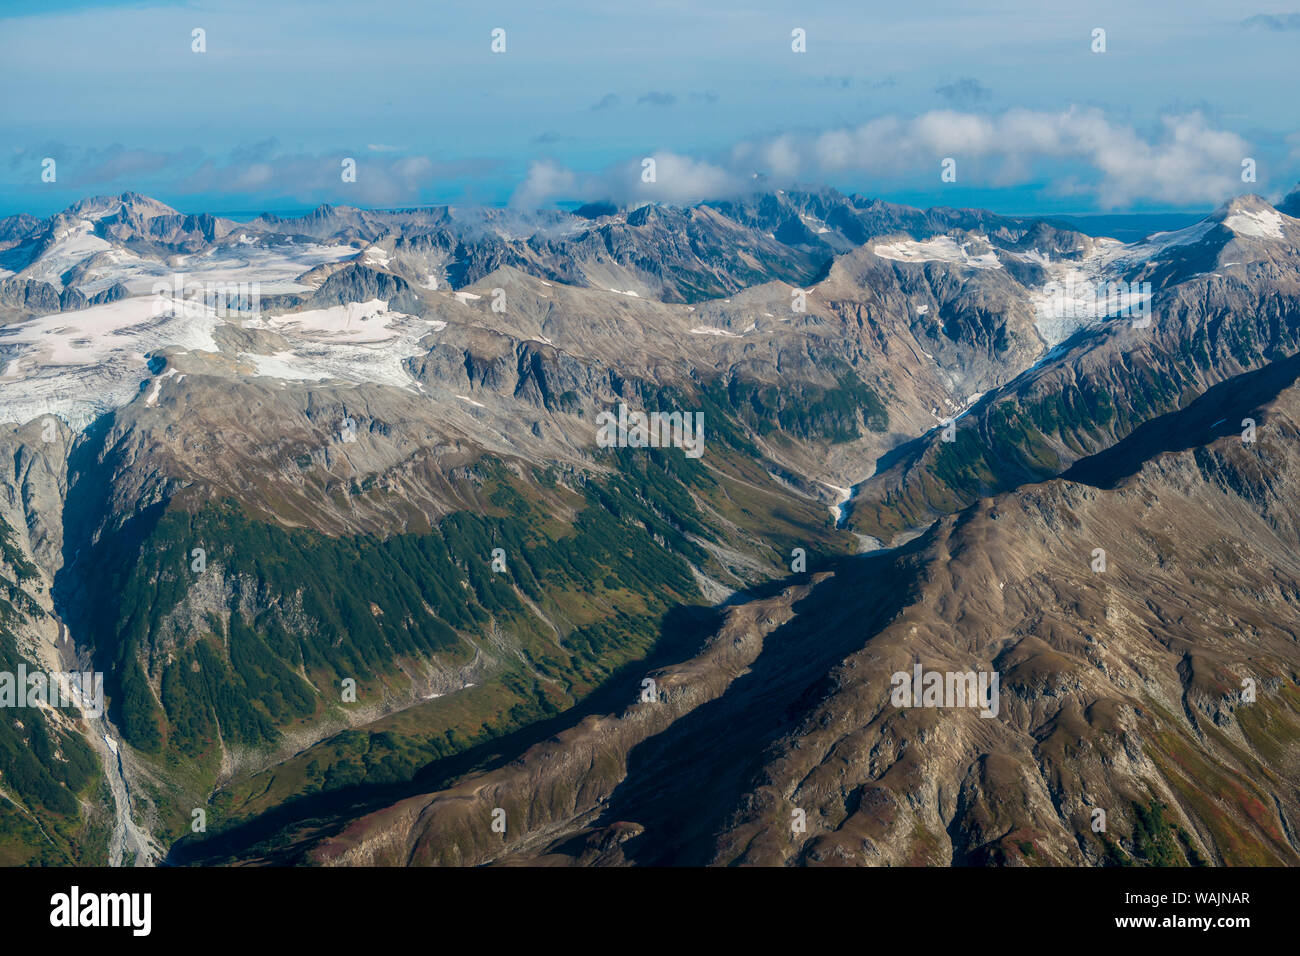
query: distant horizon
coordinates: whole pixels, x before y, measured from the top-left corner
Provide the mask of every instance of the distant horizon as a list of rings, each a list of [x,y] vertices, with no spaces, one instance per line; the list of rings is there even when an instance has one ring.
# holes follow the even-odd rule
[[[491,202],[460,200],[388,204],[367,204],[329,200],[313,203],[272,203],[264,206],[210,205],[171,201],[158,194],[135,188],[87,193],[67,202],[47,203],[34,209],[0,206],[0,220],[26,214],[44,220],[63,212],[79,202],[95,198],[112,198],[131,193],[159,202],[184,215],[211,215],[239,222],[247,222],[264,215],[287,219],[300,218],[324,207],[356,209],[375,213],[446,208],[509,210],[530,213],[557,211],[571,213],[584,206],[610,203],[621,209],[629,210],[652,204],[673,208],[684,208],[739,200],[752,196],[780,192],[811,192],[825,188],[847,197],[851,196],[924,210],[939,208],[957,208],[978,210],[1011,219],[1053,219],[1128,222],[1161,218],[1198,220],[1210,215],[1217,206],[1170,206],[1125,210],[1073,210],[1008,208],[986,203],[955,203],[950,200],[922,202],[915,195],[901,196],[879,195],[827,185],[796,184],[788,187],[757,188],[748,193],[708,198],[687,202],[644,200],[620,203],[608,198],[578,199],[556,199],[544,205],[525,209],[503,201]],[[1264,196],[1272,205],[1282,201]]]
[[[1085,10],[1044,10],[1023,0],[1005,0],[977,12],[950,0],[924,6],[858,10],[815,0],[795,7],[772,0],[725,0],[706,6],[663,0],[607,9],[579,0],[533,5],[424,4],[401,0],[364,10],[345,0],[286,0],[273,4],[212,0],[196,5],[168,0],[14,0],[0,8],[0,56],[7,92],[0,104],[0,212],[48,216],[81,196],[134,190],[201,211],[297,210],[327,203],[378,209],[448,204],[541,209],[575,196],[684,205],[746,191],[756,177],[774,186],[813,181],[915,207],[945,206],[1032,217],[1179,213],[1211,208],[1243,192],[1278,198],[1300,178],[1300,100],[1292,96],[1300,19],[1206,0],[1142,4],[1103,0]]]
[[[921,204],[824,185],[797,184],[788,188],[754,189],[749,196],[780,191],[803,192],[828,189],[845,196],[855,196],[923,210],[938,208],[960,208],[984,211],[1010,219],[1054,221],[1088,235],[1133,242],[1158,232],[1171,231],[1191,225],[1209,216],[1215,207],[1189,208],[1160,208],[1145,210],[1066,212],[1051,211],[1031,212],[1007,212],[985,205],[955,205],[951,202]],[[582,206],[614,201],[607,199],[558,199],[541,208],[523,210],[506,203],[458,202],[454,201],[395,205],[357,205],[345,202],[321,202],[314,205],[292,205],[255,209],[200,208],[188,204],[180,206],[139,189],[124,189],[117,192],[87,194],[46,214],[0,211],[0,220],[25,213],[44,220],[64,211],[77,202],[98,197],[112,197],[133,193],[163,203],[183,215],[210,215],[244,224],[266,215],[284,219],[302,218],[323,207],[352,208],[375,213],[457,207],[465,209],[483,208],[534,213],[552,211],[573,213]],[[663,201],[660,205],[682,208],[743,198],[744,195],[685,203]],[[624,210],[650,204],[654,201],[635,201],[619,205]]]

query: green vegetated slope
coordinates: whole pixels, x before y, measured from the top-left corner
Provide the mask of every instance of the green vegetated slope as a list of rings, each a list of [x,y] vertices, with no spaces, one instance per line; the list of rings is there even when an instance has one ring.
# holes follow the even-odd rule
[[[840,362],[836,384],[828,388],[807,383],[767,385],[735,377],[726,383],[716,382],[706,390],[706,396],[720,407],[727,408],[747,426],[763,437],[778,432],[805,440],[824,440],[834,445],[861,437],[863,427],[876,432],[883,432],[888,429],[889,415],[885,404],[874,391]]]
[[[106,860],[108,834],[104,809],[108,799],[96,756],[79,734],[51,719],[36,706],[0,708],[0,866],[39,865],[103,864]],[[35,578],[36,570],[12,543],[12,529],[0,520],[0,671],[16,676],[21,662],[29,674],[43,669],[20,653],[13,628],[22,617],[37,617],[44,613],[23,589],[22,584]]]
[[[195,502],[185,494],[100,541],[86,567],[87,605],[112,611],[86,619],[98,659],[110,674],[110,714],[141,759],[155,770],[151,792],[165,842],[188,834],[192,808],[207,807],[209,838],[289,802],[407,783],[444,760],[566,711],[662,640],[675,607],[705,604],[691,566],[732,588],[748,584],[713,554],[743,550],[770,576],[783,574],[793,546],[807,549],[810,564],[852,550],[852,537],[832,530],[825,506],[792,495],[771,478],[736,425],[713,408],[705,459],[687,459],[679,449],[621,449],[600,453],[601,472],[582,474],[482,458],[463,479],[463,497],[482,504],[438,519],[431,530],[378,537],[336,537],[256,520],[234,500]],[[424,701],[411,691],[432,662],[446,675],[460,671],[473,686]],[[222,762],[232,754],[251,771],[222,774]],[[356,680],[356,703],[343,700],[343,680]],[[493,551],[503,550],[506,571],[493,571]],[[195,548],[204,551],[203,571],[194,571]]]

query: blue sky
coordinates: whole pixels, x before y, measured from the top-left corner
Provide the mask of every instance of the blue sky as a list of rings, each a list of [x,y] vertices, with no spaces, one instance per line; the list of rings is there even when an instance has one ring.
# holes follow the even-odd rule
[[[472,2],[214,0],[188,3],[3,0],[0,17],[0,212],[50,213],[85,195],[136,190],[188,211],[287,210],[331,202],[372,207],[466,201],[533,206],[602,198],[687,202],[745,190],[759,173],[771,184],[820,184],[918,205],[979,205],[1010,213],[1204,209],[1240,191],[1279,197],[1300,178],[1300,103],[1295,95],[1300,46],[1300,3],[1113,2],[1067,5],[1047,0],[901,4],[703,0]],[[957,182],[940,182],[942,159],[956,159]],[[1241,182],[1241,160],[1255,159],[1258,182]],[[356,183],[340,179],[342,158],[357,160]],[[56,159],[57,181],[41,182],[42,159]],[[491,30],[506,30],[506,52],[491,52]],[[640,181],[645,157],[656,159],[656,182]],[[191,52],[194,28],[206,30],[206,53]],[[794,28],[806,30],[806,53],[791,50]],[[1106,30],[1106,53],[1092,52],[1094,28]]]

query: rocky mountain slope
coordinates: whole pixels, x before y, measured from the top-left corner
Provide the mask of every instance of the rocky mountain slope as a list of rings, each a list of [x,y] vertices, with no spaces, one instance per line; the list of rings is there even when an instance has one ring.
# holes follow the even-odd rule
[[[310,846],[309,858],[330,864],[651,864],[868,865],[1188,863],[1297,864],[1300,703],[1296,693],[1296,643],[1300,628],[1299,513],[1286,487],[1300,476],[1300,389],[1277,380],[1219,394],[1167,423],[1170,435],[1201,436],[1176,452],[1118,445],[1107,461],[1084,460],[1076,470],[1090,482],[1057,479],[979,501],[898,551],[852,558],[725,610],[699,654],[647,673],[657,682],[657,700],[638,700],[633,685],[620,711],[588,719],[497,769],[387,807]],[[974,709],[896,707],[891,677],[920,663],[927,670],[1000,672],[1000,702],[993,720]],[[1215,438],[1205,427],[1213,412],[1256,417],[1259,437],[1248,445],[1236,433]],[[504,833],[491,827],[496,808],[504,809]]]
[[[1227,454],[1249,404],[1276,488],[1290,472],[1286,452],[1300,223],[1255,197],[1242,197],[1192,228],[1127,245],[1049,223],[965,210],[918,210],[822,191],[763,193],[738,202],[543,213],[447,208],[379,212],[327,206],[299,219],[190,216],[135,194],[89,199],[52,218],[0,220],[0,417],[6,449],[0,515],[11,529],[13,575],[32,599],[28,660],[75,659],[104,671],[109,709],[101,719],[52,718],[93,754],[93,773],[63,782],[81,801],[67,815],[61,851],[86,860],[433,862],[1293,862],[1296,775],[1280,757],[1294,736],[1294,645],[1250,601],[1290,605],[1284,505],[1244,491],[1249,462]],[[879,683],[920,656],[927,668],[998,671],[1004,696],[999,717],[889,709]],[[601,442],[602,419],[619,409],[701,417],[700,446]],[[1222,805],[1198,803],[1180,781],[1213,775],[1254,781]],[[1191,540],[1197,502],[1213,502],[1223,554]],[[1146,324],[1077,293],[1110,282]],[[1256,679],[1254,711],[1224,705],[1228,677]],[[1111,837],[1078,828],[1085,807],[1107,810]],[[1254,621],[1245,637],[1212,629],[1229,621]],[[1090,571],[1093,549],[1106,549],[1112,570]],[[31,853],[31,832],[16,826],[10,844]],[[506,835],[478,824],[503,809]]]

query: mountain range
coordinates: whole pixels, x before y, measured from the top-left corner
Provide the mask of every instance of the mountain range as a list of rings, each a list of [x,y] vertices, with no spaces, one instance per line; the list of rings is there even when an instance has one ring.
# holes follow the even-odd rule
[[[1064,222],[948,208],[921,210],[818,188],[687,206],[592,204],[567,213],[445,207],[382,211],[324,206],[301,218],[188,215],[136,193],[82,200],[56,216],[0,219],[0,671],[103,672],[104,714],[45,707],[0,718],[0,862],[77,864],[550,865],[1283,865],[1300,864],[1300,511],[1292,491],[1300,477],[1300,189],[1278,204],[1242,195],[1193,225],[1129,242],[1086,234]],[[615,443],[599,441],[601,416],[622,410],[702,421],[703,454],[622,431]],[[995,676],[982,708],[899,698],[924,673]]]

